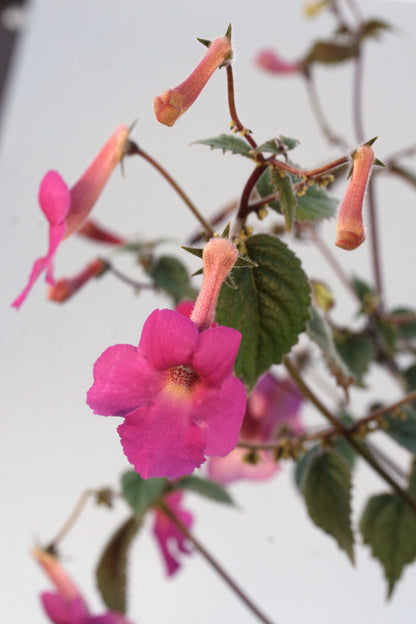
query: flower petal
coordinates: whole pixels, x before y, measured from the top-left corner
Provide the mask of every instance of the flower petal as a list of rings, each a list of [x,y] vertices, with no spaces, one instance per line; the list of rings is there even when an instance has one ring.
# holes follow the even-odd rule
[[[119,344],[107,348],[94,364],[94,382],[87,394],[87,404],[98,414],[103,415],[124,416],[128,413],[150,403],[159,392],[163,379],[162,375],[150,367],[148,362],[143,358],[136,347],[124,344]]]
[[[235,480],[239,479],[260,480],[269,478],[279,470],[279,465],[275,462],[267,451],[262,450],[258,452],[258,463],[254,464],[248,463],[244,459],[249,450],[242,448],[236,448],[224,457],[213,457],[209,459],[208,466],[208,474],[210,478],[223,484],[226,484]]]
[[[151,366],[160,371],[164,371],[173,366],[190,364],[192,353],[198,345],[199,336],[197,326],[186,317],[176,311],[165,309],[160,310],[156,309],[150,315],[144,324],[138,350]]]
[[[54,624],[71,624],[84,623],[88,617],[88,613],[84,602],[80,596],[71,601],[66,600],[65,598],[58,593],[45,592],[41,594],[41,599],[45,610],[48,616]]]
[[[66,217],[70,208],[71,199],[68,187],[62,178],[57,172],[52,170],[47,173],[42,180],[40,185],[38,197],[40,206],[51,226],[64,223]]]
[[[200,425],[206,444],[206,455],[218,455],[223,456],[227,454],[236,446],[246,407],[246,393],[242,382],[235,377],[231,377],[219,388],[201,387],[195,394],[192,409],[195,416],[194,421]]]
[[[125,422],[118,427],[118,431],[125,454],[136,470],[143,478],[158,477],[168,477],[175,478],[191,473],[205,461],[204,452],[204,440],[199,427],[191,421],[187,406],[184,402],[177,402],[173,405],[168,401],[161,400],[152,406],[141,408],[127,415]]]
[[[223,326],[209,328],[200,334],[199,339],[198,347],[192,358],[192,366],[204,382],[210,386],[218,385],[231,375],[241,340],[241,334],[237,330]]]
[[[155,511],[155,521],[153,527],[153,532],[159,544],[165,563],[168,576],[172,576],[180,567],[179,556],[179,552],[187,554],[191,552],[186,544],[186,539],[179,529],[175,526],[162,510],[157,508]],[[165,504],[170,508],[185,527],[189,529],[193,522],[193,518],[191,514],[180,507],[180,503],[182,496],[182,492],[175,492],[165,498]]]

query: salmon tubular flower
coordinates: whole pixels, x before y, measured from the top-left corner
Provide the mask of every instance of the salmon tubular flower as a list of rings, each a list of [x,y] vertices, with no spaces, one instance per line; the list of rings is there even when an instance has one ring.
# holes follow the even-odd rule
[[[246,412],[240,432],[240,442],[269,443],[275,441],[284,436],[288,437],[301,434],[303,429],[300,417],[300,410],[304,401],[303,396],[293,381],[288,377],[280,379],[270,373],[265,373],[257,383],[248,398]],[[240,479],[259,480],[270,478],[280,469],[269,450],[260,450],[256,452],[256,463],[251,463],[245,460],[249,450],[240,446],[230,452],[227,456],[210,458],[208,464],[208,474],[210,478],[224,484]]]
[[[58,247],[62,241],[80,228],[87,218],[112,172],[125,153],[125,149],[128,139],[129,129],[125,126],[119,126],[107,141],[89,167],[75,185],[70,190],[59,174],[55,171],[49,171],[44,177],[41,183],[38,196],[40,206],[49,224],[49,246],[46,256],[38,258],[34,263],[26,286],[17,298],[13,301],[12,306],[18,308],[22,305],[33,285],[41,273],[45,270],[46,282],[53,287],[55,283],[53,275],[53,260]]]
[[[335,245],[347,250],[352,250],[358,247],[365,239],[365,235],[362,214],[363,201],[365,192],[374,160],[374,153],[372,149],[369,145],[363,145],[358,148],[353,156],[353,166],[352,175],[338,214]]]
[[[90,280],[100,276],[107,270],[108,266],[105,261],[98,258],[90,263],[79,273],[71,278],[62,278],[57,281],[54,286],[50,286],[48,290],[47,297],[50,300],[61,304],[71,297]]]
[[[191,551],[187,545],[185,536],[182,533],[172,522],[161,507],[156,507],[154,516],[153,533],[159,545],[165,564],[167,576],[171,576],[179,570],[180,566],[179,558],[180,554],[191,554]],[[193,523],[193,518],[192,514],[182,508],[181,503],[183,496],[182,492],[177,491],[169,495],[164,499],[164,503],[174,514],[187,529],[190,529]]]
[[[41,599],[45,611],[50,620],[56,624],[132,624],[121,613],[110,611],[98,616],[94,616],[89,613],[86,603],[83,597],[78,589],[62,567],[56,557],[39,548],[33,548],[32,554],[54,585],[57,592],[42,592]]]
[[[246,396],[243,384],[232,373],[242,335],[233,328],[222,326],[211,327],[217,295],[223,281],[237,259],[238,253],[233,243],[225,239],[215,238],[208,242],[203,254],[204,280],[190,319],[173,310],[154,310],[145,322],[138,347],[120,344],[107,348],[94,365],[94,382],[87,395],[87,404],[99,415],[124,417],[124,421],[118,428],[124,453],[135,469],[143,478],[158,477],[176,478],[190,473],[206,460],[206,456],[225,455],[235,447],[246,407]]]
[[[292,74],[297,72],[302,68],[300,63],[289,62],[281,58],[276,51],[269,49],[264,49],[263,51],[259,52],[255,59],[255,64],[262,69],[270,73],[277,74]]]
[[[153,103],[154,111],[156,119],[161,123],[168,126],[173,126],[179,117],[185,113],[194,102],[216,69],[222,65],[230,56],[232,50],[230,40],[225,36],[212,40],[204,57],[187,79],[175,88],[167,90],[159,96],[155,97]]]

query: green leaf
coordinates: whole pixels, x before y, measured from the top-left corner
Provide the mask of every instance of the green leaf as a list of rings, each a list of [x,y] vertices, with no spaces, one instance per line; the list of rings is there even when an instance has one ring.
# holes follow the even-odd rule
[[[314,63],[333,64],[343,62],[354,58],[358,55],[359,48],[356,42],[348,44],[340,44],[333,41],[317,41],[313,46],[307,57],[307,61]]]
[[[364,23],[360,30],[360,35],[361,39],[367,37],[371,37],[378,38],[382,32],[388,30],[392,30],[393,26],[389,23],[378,19],[370,19]]]
[[[295,465],[294,475],[295,483],[297,487],[302,492],[306,476],[309,470],[309,465],[316,456],[322,452],[322,447],[318,444],[316,444],[307,451],[300,456]]]
[[[96,573],[97,585],[104,602],[109,609],[124,613],[126,610],[126,572],[128,552],[130,548],[131,544],[141,525],[140,521],[136,516],[132,516],[118,528],[107,544],[96,568]]]
[[[299,334],[306,328],[306,321],[309,317],[310,290],[306,276],[301,267],[300,261],[286,245],[276,238],[261,233],[246,240],[246,252],[248,257],[257,263],[258,267],[248,271],[233,271],[232,274],[237,286],[237,290],[232,290],[223,286],[218,300],[216,319],[220,324],[235,328],[243,334],[235,368],[236,375],[242,378],[248,387],[252,387],[260,375],[274,363],[279,363],[297,341]]]
[[[271,173],[271,180],[274,187],[279,194],[279,200],[285,219],[286,230],[290,232],[292,228],[295,215],[296,197],[294,193],[291,178],[285,174],[282,176],[280,170],[273,169]]]
[[[411,390],[412,390],[416,389],[416,364],[414,364],[404,370],[403,374],[407,384],[409,392]],[[416,403],[415,406],[416,408]]]
[[[153,279],[156,285],[161,288],[173,298],[175,305],[183,298],[195,299],[198,293],[192,288],[187,270],[183,264],[176,258],[171,256],[161,256],[150,268],[148,272]]]
[[[336,348],[342,359],[349,369],[353,374],[358,385],[363,386],[363,379],[369,368],[370,363],[374,360],[376,354],[373,341],[370,336],[351,332],[348,330],[343,331],[337,330],[334,335]]]
[[[416,410],[412,407],[408,405],[400,407],[395,415],[391,414],[388,414],[383,417],[383,420],[386,424],[387,428],[382,430],[399,444],[411,452],[416,455]]]
[[[400,577],[404,567],[416,559],[416,516],[403,500],[392,494],[383,494],[372,497],[368,500],[360,521],[360,529],[365,543],[370,546],[373,556],[381,562],[388,585],[388,597],[390,597],[397,581]]]
[[[243,155],[253,160],[254,153],[250,145],[243,139],[231,134],[222,134],[218,136],[195,141],[191,144],[200,144],[207,145],[212,149],[221,149],[224,153],[228,151],[233,153]]]
[[[134,471],[128,471],[122,475],[122,487],[123,495],[139,519],[141,519],[145,514],[163,495],[167,488],[168,482],[167,478],[155,478],[143,479],[139,474]]]
[[[279,135],[279,137],[273,138],[265,142],[256,148],[255,152],[260,153],[264,152],[278,154],[283,154],[299,145],[299,140]]]
[[[271,176],[271,170],[269,166],[263,173],[259,179],[256,184],[256,189],[260,197],[266,197],[272,195],[276,193],[276,189],[272,183]],[[279,201],[275,200],[268,203],[271,208],[281,214],[283,214],[282,208]]]
[[[193,475],[183,477],[174,484],[174,489],[186,490],[198,493],[200,495],[215,501],[228,504],[234,504],[232,499],[229,494],[223,486],[216,482],[208,479],[204,479]]]
[[[310,516],[316,525],[335,538],[339,545],[348,555],[352,563],[354,563],[354,538],[351,526],[351,476],[349,467],[345,460],[333,451],[326,451],[321,449],[310,460],[307,464],[305,473],[302,478],[301,487]]]
[[[353,374],[336,349],[331,329],[326,321],[314,305],[310,309],[312,319],[308,322],[307,329],[308,336],[319,346],[323,354],[325,360],[330,371],[335,376],[336,382],[345,389],[349,387],[354,380]]]
[[[395,324],[397,335],[400,339],[407,340],[411,340],[416,338],[416,320],[407,322]],[[390,316],[401,317],[401,316],[414,315],[416,314],[415,310],[409,308],[403,307],[399,307],[401,308],[396,308],[390,312]]]
[[[335,215],[338,204],[338,200],[329,196],[325,190],[319,189],[315,186],[311,186],[307,188],[305,195],[297,196],[296,215],[296,220],[317,221],[331,218]]]

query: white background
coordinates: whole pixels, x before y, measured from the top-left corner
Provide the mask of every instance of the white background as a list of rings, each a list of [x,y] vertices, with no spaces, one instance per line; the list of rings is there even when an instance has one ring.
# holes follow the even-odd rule
[[[33,260],[46,251],[46,224],[36,202],[39,181],[49,168],[57,169],[71,186],[116,125],[140,119],[131,137],[167,167],[206,215],[215,213],[224,203],[238,196],[252,166],[243,159],[188,145],[194,140],[228,131],[224,73],[217,72],[193,108],[171,129],[156,124],[152,110],[152,97],[183,80],[204,53],[194,37],[214,38],[224,33],[229,21],[233,24],[237,105],[240,116],[259,142],[280,133],[301,139],[295,158],[308,168],[340,154],[322,140],[306,101],[304,85],[298,77],[274,78],[259,72],[252,61],[260,47],[274,45],[287,60],[300,57],[314,37],[326,35],[330,19],[324,15],[308,23],[301,15],[300,1],[178,0],[70,0],[35,0],[28,13],[26,31],[17,56],[1,131],[0,201],[2,290],[1,345],[1,411],[2,511],[0,592],[2,617],[9,624],[44,623],[37,594],[50,586],[28,554],[34,539],[48,541],[56,533],[85,487],[116,486],[120,474],[128,468],[115,430],[119,420],[94,416],[85,404],[85,393],[92,381],[92,364],[105,347],[118,342],[137,343],[143,322],[153,308],[169,305],[166,299],[147,295],[137,297],[111,276],[96,282],[66,305],[58,306],[45,301],[45,287],[41,279],[18,313],[8,306],[25,284]],[[385,602],[385,585],[379,565],[358,545],[355,571],[331,539],[312,525],[293,486],[291,466],[286,465],[271,483],[234,485],[232,489],[239,508],[230,510],[188,495],[187,505],[196,515],[195,533],[260,606],[279,624],[375,622],[381,624],[414,622],[415,566],[407,569],[390,604]],[[361,1],[365,15],[377,15],[398,25],[397,30],[366,46],[364,92],[366,137],[380,136],[375,148],[380,158],[415,141],[416,92],[414,74],[416,8],[413,3]],[[197,554],[187,558],[179,575],[167,581],[147,525],[135,544],[131,564],[129,617],[140,624],[235,622],[249,624],[256,621]],[[125,162],[126,177],[116,171],[96,207],[96,218],[124,234],[150,238],[167,234],[181,243],[197,224],[178,197],[146,163],[134,158]],[[388,305],[415,304],[414,269],[415,196],[399,181],[379,183],[377,193],[385,259],[383,267]],[[95,614],[104,609],[95,590],[92,572],[99,550],[113,530],[128,514],[121,504],[114,513],[90,507],[63,544],[66,568],[82,588]],[[351,66],[317,71],[317,79],[331,124],[355,147],[351,116]],[[73,237],[58,250],[56,275],[71,275],[102,250]],[[343,322],[354,312],[354,305],[324,265],[317,250],[298,247],[312,278],[327,275],[340,299],[333,317]],[[358,519],[367,495],[386,488],[366,467],[359,467],[354,492],[354,523]],[[371,280],[368,242],[351,255],[334,247],[334,253],[348,271],[360,271]],[[377,370],[369,378],[371,398],[396,399],[400,392]],[[325,238],[333,245],[335,221],[324,225]],[[122,264],[138,280],[143,278],[130,259]],[[354,398],[358,416],[366,406],[359,395]],[[400,460],[403,453],[393,444],[388,447]],[[192,259],[172,246],[189,265],[193,269]],[[317,420],[312,409],[306,417]]]

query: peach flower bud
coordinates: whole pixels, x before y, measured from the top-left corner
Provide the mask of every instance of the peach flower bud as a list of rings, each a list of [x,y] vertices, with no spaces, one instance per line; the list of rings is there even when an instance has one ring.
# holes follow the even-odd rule
[[[363,145],[358,148],[353,157],[353,169],[351,179],[339,211],[337,224],[335,245],[347,250],[352,250],[358,247],[365,239],[365,235],[362,216],[362,208],[365,190],[367,185],[374,160],[374,153],[372,149],[369,145]]]
[[[271,49],[265,49],[258,53],[255,59],[255,64],[262,69],[270,73],[277,74],[292,74],[300,71],[301,67],[300,63],[287,61],[279,56],[277,52]]]
[[[167,90],[159,96],[155,97],[153,102],[154,110],[157,121],[168,126],[173,126],[177,119],[192,105],[215,70],[230,56],[232,48],[229,39],[224,36],[213,40],[210,45],[204,57],[187,79],[175,88]]]
[[[89,281],[93,278],[98,277],[108,268],[106,263],[100,259],[96,259],[86,266],[86,268],[76,275],[71,278],[64,278],[57,280],[56,284],[48,288],[47,298],[58,303],[63,303],[73,295]]]

